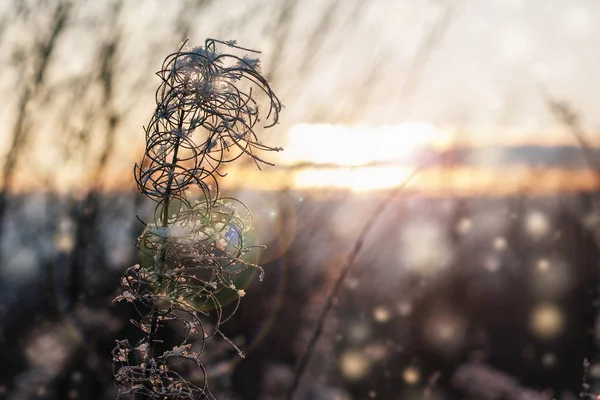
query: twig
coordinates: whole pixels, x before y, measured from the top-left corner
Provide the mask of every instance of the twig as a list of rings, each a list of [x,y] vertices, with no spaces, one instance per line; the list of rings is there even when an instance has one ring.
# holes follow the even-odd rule
[[[295,394],[318,341],[322,333],[327,317],[340,293],[344,281],[353,266],[357,256],[362,248],[365,240],[375,223],[388,206],[406,186],[419,171],[421,168],[417,168],[394,190],[383,200],[373,212],[361,230],[334,285],[329,293],[314,330],[306,349],[295,372],[293,382],[288,391],[286,397],[287,400],[293,400]]]

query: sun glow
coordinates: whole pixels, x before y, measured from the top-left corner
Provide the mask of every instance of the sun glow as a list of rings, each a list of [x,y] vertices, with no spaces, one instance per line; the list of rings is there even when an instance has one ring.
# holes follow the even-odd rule
[[[430,123],[404,123],[396,125],[385,125],[373,127],[363,126],[350,127],[350,126],[322,124],[302,124],[294,126],[289,133],[286,151],[282,153],[283,161],[289,164],[310,162],[316,164],[333,164],[339,166],[363,166],[370,163],[403,161],[414,153],[417,148],[429,146],[441,146],[447,143],[449,139],[449,135],[438,130]]]
[[[296,171],[294,181],[296,187],[325,188],[343,188],[359,191],[384,189],[401,185],[411,173],[416,163],[416,149],[427,147],[442,147],[448,143],[449,135],[437,130],[430,123],[405,123],[396,125],[387,125],[374,127],[360,126],[352,127],[340,125],[312,124],[303,124],[293,127],[289,133],[286,149],[283,153],[281,162],[288,165],[304,165],[303,169]]]
[[[428,123],[407,123],[398,125],[373,127],[314,124],[300,124],[291,128],[282,142],[285,151],[268,155],[267,160],[275,163],[276,167],[263,169],[234,167],[227,170],[228,178],[224,183],[230,187],[251,187],[262,190],[281,190],[287,188],[302,190],[342,189],[356,192],[383,191],[404,185],[408,190],[435,196],[495,196],[512,195],[526,191],[531,195],[552,195],[560,192],[593,191],[600,187],[600,176],[592,169],[572,169],[560,166],[546,166],[542,167],[507,161],[498,162],[492,159],[475,159],[469,156],[471,150],[485,149],[490,146],[507,147],[507,153],[512,147],[527,146],[536,146],[535,142],[515,142],[510,138],[505,142],[494,142],[464,141],[459,130],[452,126],[434,127]],[[534,239],[550,228],[539,216],[533,215],[526,227]],[[457,228],[464,235],[469,229],[468,224]],[[558,146],[566,144],[556,141],[547,146]],[[413,171],[418,168],[419,172],[413,176]]]
[[[357,168],[338,168],[316,169],[309,169],[298,171],[295,175],[295,186],[298,188],[306,188],[323,189],[328,188],[349,189],[356,191],[367,191],[372,190],[385,189],[402,185],[405,181],[412,173],[412,169],[399,167],[359,167]]]

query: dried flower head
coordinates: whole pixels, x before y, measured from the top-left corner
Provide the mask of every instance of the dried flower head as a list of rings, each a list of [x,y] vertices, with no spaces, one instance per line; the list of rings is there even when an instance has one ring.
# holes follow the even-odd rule
[[[257,165],[266,162],[256,154],[257,150],[278,151],[282,149],[266,146],[259,141],[254,129],[262,118],[268,121],[267,128],[276,124],[282,105],[260,73],[258,60],[248,56],[217,52],[217,44],[233,52],[254,52],[237,46],[235,42],[224,42],[208,39],[203,46],[188,49],[183,46],[166,58],[158,75],[162,81],[156,93],[156,109],[146,129],[146,151],[141,163],[133,168],[139,190],[156,203],[155,216],[135,243],[143,254],[143,262],[128,269],[122,280],[124,292],[114,300],[133,303],[140,314],[140,320],[133,323],[145,334],[135,345],[125,340],[118,341],[113,353],[116,386],[119,396],[139,395],[152,399],[179,399],[214,398],[207,388],[206,372],[200,360],[205,340],[216,335],[225,339],[243,356],[240,350],[220,332],[220,326],[234,313],[245,291],[236,287],[235,277],[247,268],[262,269],[245,261],[244,254],[250,250],[244,238],[253,224],[249,210],[237,199],[220,197],[217,180],[220,166],[244,155],[251,157]],[[168,323],[183,331],[185,340],[160,355],[155,355],[156,330]],[[221,303],[223,292],[236,298],[237,303],[227,315]],[[269,104],[263,110],[259,107],[257,97],[262,95]],[[194,200],[191,196],[191,189],[199,189],[201,198]],[[192,381],[182,376],[191,374],[197,377]],[[198,350],[192,351],[192,343],[199,344]]]
[[[234,160],[245,154],[250,156],[257,162],[268,163],[255,154],[256,150],[278,151],[282,149],[267,146],[260,142],[254,130],[261,117],[268,121],[266,128],[273,126],[278,120],[281,104],[258,69],[259,62],[249,57],[217,52],[216,43],[224,43],[232,49],[241,49],[232,42],[219,42],[209,38],[204,46],[180,50],[166,58],[161,69],[157,74],[163,81],[156,93],[156,110],[146,130],[146,151],[141,166],[135,165],[135,176],[139,188],[143,193],[161,203],[167,190],[179,194],[192,187],[199,186],[207,195],[211,193],[211,186],[216,187],[215,173],[220,165]],[[262,92],[269,103],[263,112],[259,107],[256,98]]]

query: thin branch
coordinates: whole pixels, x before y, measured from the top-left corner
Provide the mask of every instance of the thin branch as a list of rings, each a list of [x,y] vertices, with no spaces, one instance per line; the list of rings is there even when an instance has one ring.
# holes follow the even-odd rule
[[[570,133],[574,136],[581,148],[585,159],[589,166],[595,170],[597,174],[600,174],[600,159],[597,153],[593,151],[594,146],[581,126],[577,115],[570,105],[566,102],[559,101],[552,97],[543,87],[539,87],[538,89],[548,108],[555,117],[558,120],[568,128]]]
[[[389,205],[402,191],[412,179],[421,169],[417,168],[404,180],[402,184],[392,191],[378,206],[373,212],[362,228],[332,288],[328,295],[325,304],[319,316],[316,326],[295,372],[293,382],[288,391],[286,396],[286,400],[293,400],[299,385],[317,344],[325,325],[328,316],[340,294],[345,279],[352,268],[358,255],[362,248],[366,239],[372,228],[379,218]]]
[[[17,166],[18,160],[29,138],[31,131],[28,126],[29,120],[29,112],[30,104],[34,98],[38,95],[44,83],[44,78],[58,41],[66,28],[71,8],[71,2],[60,2],[56,7],[52,20],[52,24],[51,29],[45,40],[37,46],[38,57],[35,61],[35,70],[31,81],[25,88],[20,98],[15,124],[12,130],[12,137],[10,146],[3,167],[1,179],[2,186],[0,190],[0,237],[2,233],[1,228],[7,211],[9,194],[12,189],[14,174]]]

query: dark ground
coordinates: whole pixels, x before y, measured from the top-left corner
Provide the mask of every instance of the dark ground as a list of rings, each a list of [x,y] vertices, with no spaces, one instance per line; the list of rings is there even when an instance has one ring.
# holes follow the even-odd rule
[[[595,389],[598,332],[593,332],[597,311],[598,246],[595,240],[598,229],[593,195],[583,193],[553,197],[426,199],[407,194],[392,204],[374,228],[345,285],[308,372],[300,399],[420,399],[511,399],[576,398],[586,381]],[[134,214],[146,215],[150,209],[127,195],[106,195],[88,204],[51,197],[26,195],[12,201],[14,211],[4,227],[3,246],[4,262],[0,277],[0,393],[8,399],[113,399],[111,353],[116,339],[139,337],[138,331],[126,321],[135,316],[130,304],[112,304],[124,268],[137,262],[131,241],[141,228]],[[266,276],[261,284],[255,278],[234,317],[223,330],[248,353],[242,362],[226,343],[209,342],[205,362],[212,375],[211,386],[218,399],[279,399],[326,295],[361,226],[378,200],[368,196],[339,193],[243,193],[239,195],[254,212],[260,241],[269,247],[261,256]],[[531,329],[532,309],[549,301],[563,311],[564,328],[552,337],[537,336]],[[367,369],[355,376],[343,366],[349,354],[362,355]],[[558,275],[546,275],[537,267],[545,259]],[[407,384],[406,369],[419,371],[418,383]],[[60,246],[61,235],[72,236],[74,247]],[[429,274],[413,267],[424,255]],[[532,214],[545,216],[545,223],[530,224]],[[592,365],[584,371],[584,359]],[[436,318],[451,325],[439,325]]]

